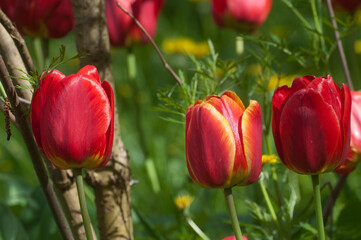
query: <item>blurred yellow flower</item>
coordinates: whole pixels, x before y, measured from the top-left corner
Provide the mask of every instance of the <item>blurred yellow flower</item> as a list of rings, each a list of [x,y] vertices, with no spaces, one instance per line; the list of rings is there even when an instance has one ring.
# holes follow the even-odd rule
[[[284,85],[291,86],[293,81],[297,76],[298,75],[289,75],[285,76],[279,75],[275,75],[271,77],[269,82],[268,85],[267,90],[270,91],[276,89],[277,87],[284,86]]]
[[[176,197],[174,201],[176,205],[179,210],[184,210],[190,207],[191,204],[193,200],[193,197],[189,195],[179,195],[181,196]]]
[[[252,64],[248,66],[245,70],[245,74],[253,76],[260,76],[262,73],[262,68],[261,64]]]
[[[264,165],[274,163],[279,162],[279,158],[275,155],[271,154],[273,155],[262,155],[262,165]]]
[[[354,44],[354,50],[356,54],[361,54],[361,40],[356,40]]]
[[[167,39],[162,42],[162,47],[165,52],[169,54],[186,54],[187,51],[189,54],[199,58],[203,57],[209,54],[210,50],[207,42],[196,42],[189,38],[188,38],[182,37],[184,38]]]

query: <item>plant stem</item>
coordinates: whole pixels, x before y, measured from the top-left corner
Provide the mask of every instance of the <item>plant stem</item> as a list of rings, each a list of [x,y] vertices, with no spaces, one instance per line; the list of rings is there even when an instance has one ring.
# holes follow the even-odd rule
[[[186,217],[186,220],[190,227],[204,240],[210,240],[208,236],[206,235],[205,234],[198,226],[190,217]]]
[[[83,181],[82,173],[82,169],[80,168],[75,168],[77,169],[73,169],[73,172],[76,180],[76,184],[78,192],[79,199],[84,225],[87,240],[93,240],[92,230],[91,229],[90,220],[86,204]]]
[[[325,236],[323,219],[322,212],[321,196],[320,192],[319,175],[312,175],[312,179],[314,196],[314,202],[316,214],[317,223],[318,233],[319,237],[318,240],[325,240]]]
[[[330,16],[331,22],[333,26],[334,35],[336,40],[342,64],[345,76],[347,83],[351,91],[353,91],[354,90],[351,78],[350,73],[345,55],[345,54],[338,29],[337,22],[336,22],[334,13],[333,8],[331,2],[331,0],[326,0],[327,5],[329,14]]]
[[[320,35],[320,38],[322,50],[323,50],[325,45],[323,36],[322,35],[322,26],[320,25],[318,11],[317,13],[316,1],[319,1],[317,0],[310,0],[311,2],[311,6],[314,19],[315,25],[317,31]]]
[[[236,240],[241,240],[243,239],[240,227],[238,220],[236,211],[233,197],[231,188],[226,188],[224,189],[224,193],[227,209],[228,210],[231,220],[233,229],[235,234]]]
[[[282,233],[279,225],[278,220],[271,202],[267,191],[262,180],[259,181],[261,189],[261,190],[265,200],[270,213],[273,221],[274,221],[275,224],[279,235],[279,239],[283,239]]]
[[[35,57],[37,64],[37,69],[41,72],[44,67],[44,57],[43,52],[42,39],[40,38],[34,38],[33,41],[33,45],[35,53]]]

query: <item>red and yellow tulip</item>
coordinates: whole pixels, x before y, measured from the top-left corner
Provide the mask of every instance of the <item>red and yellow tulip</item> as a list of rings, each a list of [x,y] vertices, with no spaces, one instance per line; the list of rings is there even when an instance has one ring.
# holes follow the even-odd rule
[[[273,105],[273,118],[272,125],[275,144],[280,158],[286,167],[295,172],[302,174],[317,174],[332,171],[343,163],[347,155],[350,144],[350,127],[351,97],[349,88],[343,84],[341,90],[333,81],[331,76],[325,77],[304,76],[303,78],[298,77],[293,82],[291,87],[284,86],[277,89],[274,94],[272,101]]]
[[[59,168],[64,169],[78,168],[95,169],[102,167],[108,162],[111,153],[113,138],[114,114],[114,100],[112,88],[109,83],[105,81],[101,82],[96,67],[88,65],[83,68],[76,74],[66,76],[56,70],[43,74],[43,79],[39,82],[39,87],[35,93],[32,101],[31,110],[31,124],[36,141],[40,149],[46,158]]]
[[[245,108],[242,102],[234,92],[226,91],[221,97],[215,96],[208,96],[203,100],[199,100],[188,108],[186,119],[186,156],[189,173],[194,182],[203,187],[208,188],[229,188],[238,185],[247,185],[253,183],[258,179],[262,165],[262,115],[260,105],[255,101],[250,101],[249,107]]]

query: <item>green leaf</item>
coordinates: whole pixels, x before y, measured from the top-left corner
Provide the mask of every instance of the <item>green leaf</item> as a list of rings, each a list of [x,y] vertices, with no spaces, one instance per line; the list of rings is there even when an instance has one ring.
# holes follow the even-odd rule
[[[7,206],[0,202],[0,229],[1,235],[4,240],[25,240],[29,239],[24,228],[22,224],[21,223],[11,211]]]

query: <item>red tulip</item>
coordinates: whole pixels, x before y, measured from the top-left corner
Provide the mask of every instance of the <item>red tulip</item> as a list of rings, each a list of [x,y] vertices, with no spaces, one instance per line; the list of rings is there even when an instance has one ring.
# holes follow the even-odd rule
[[[361,0],[333,0],[332,3],[335,9],[335,10],[342,11],[355,12],[361,5]]]
[[[32,37],[59,38],[63,37],[71,31],[74,25],[73,12],[71,2],[71,0],[4,0],[0,0],[0,7],[8,16],[11,20],[15,22],[16,26],[22,34]]]
[[[229,236],[225,238],[221,239],[224,240],[236,240],[236,238],[234,234],[233,236]],[[243,240],[249,240],[247,237],[243,236],[242,235]]]
[[[352,172],[352,171],[356,169],[356,167],[360,161],[359,155],[350,148],[347,157],[343,163],[333,171],[336,173],[341,174],[348,174]]]
[[[126,10],[132,14],[142,25],[152,38],[154,37],[156,30],[156,26],[160,11],[163,5],[165,0],[105,0],[105,7],[107,23],[109,33],[110,41],[113,46],[128,46],[135,43],[148,43],[149,40],[147,38],[129,16],[125,13],[117,6],[117,2]]]
[[[290,88],[286,86],[281,87],[276,90],[272,99],[273,105],[273,119],[272,126],[274,139],[279,156],[285,166],[291,170],[301,174],[317,174],[332,171],[343,162],[348,152],[350,141],[350,127],[351,97],[349,89],[344,83],[341,90],[333,81],[331,76],[315,78],[314,76],[305,76],[302,78],[296,78]]]
[[[272,5],[272,0],[212,0],[212,7],[213,17],[217,25],[221,27],[227,27],[242,31],[249,32],[254,30],[261,26],[265,21],[271,9]]]
[[[349,153],[344,163],[337,168],[334,172],[342,174],[347,174],[352,172],[356,167],[360,160],[359,155],[361,152],[361,92],[353,91],[351,93],[352,102],[351,113],[351,137],[350,148]]]
[[[186,116],[186,156],[189,173],[194,182],[203,187],[210,188],[227,188],[239,185],[247,185],[253,183],[258,179],[262,165],[262,115],[260,105],[255,101],[250,101],[250,106],[246,109],[242,102],[234,92],[226,91],[221,97],[215,96],[208,96],[203,101],[199,100],[189,107]]]
[[[110,157],[113,139],[114,111],[114,101],[112,88],[108,82],[104,81],[101,83],[97,70],[94,66],[86,66],[80,70],[77,74],[66,76],[56,70],[49,73],[43,73],[44,78],[40,82],[39,87],[35,93],[32,101],[31,110],[31,123],[36,142],[46,158],[53,162],[53,164],[62,169],[80,168],[93,169],[103,167],[108,161]]]

